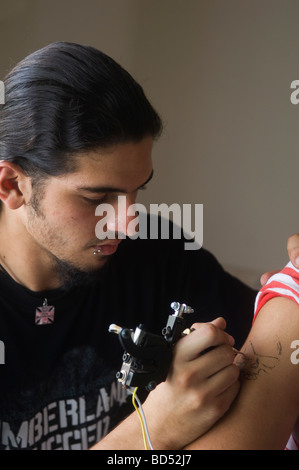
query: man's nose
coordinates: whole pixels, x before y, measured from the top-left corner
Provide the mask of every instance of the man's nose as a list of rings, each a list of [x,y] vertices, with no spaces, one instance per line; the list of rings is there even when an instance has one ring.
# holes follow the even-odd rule
[[[109,232],[115,231],[116,238],[124,238],[125,236],[129,237],[134,235],[138,229],[138,215],[134,209],[134,205],[136,202],[136,195],[127,195],[125,196],[118,196],[117,204],[114,207],[114,217],[110,217],[107,223],[107,228]],[[134,223],[130,223],[133,221],[134,219]]]

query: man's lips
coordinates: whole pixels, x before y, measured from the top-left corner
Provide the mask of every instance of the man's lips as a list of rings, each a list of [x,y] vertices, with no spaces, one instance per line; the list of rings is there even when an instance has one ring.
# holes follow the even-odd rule
[[[107,243],[104,244],[93,246],[94,252],[99,252],[99,254],[106,255],[110,255],[114,254],[117,250],[118,247],[122,240],[117,240]]]

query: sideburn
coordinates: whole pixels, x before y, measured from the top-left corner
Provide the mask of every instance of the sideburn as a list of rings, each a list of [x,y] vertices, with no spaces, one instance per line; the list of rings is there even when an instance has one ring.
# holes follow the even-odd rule
[[[45,215],[41,207],[41,201],[43,198],[45,193],[45,189],[46,183],[47,178],[43,177],[39,175],[35,175],[35,176],[31,178],[32,192],[31,198],[27,205],[31,207],[34,211],[37,216],[41,218],[45,218]]]

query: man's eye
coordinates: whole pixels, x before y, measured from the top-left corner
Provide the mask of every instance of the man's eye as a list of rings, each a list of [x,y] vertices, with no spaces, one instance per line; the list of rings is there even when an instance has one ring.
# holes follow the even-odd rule
[[[85,202],[90,205],[98,205],[104,202],[104,201],[106,197],[106,195],[102,197],[97,199],[92,199],[84,197],[83,198],[84,202]]]

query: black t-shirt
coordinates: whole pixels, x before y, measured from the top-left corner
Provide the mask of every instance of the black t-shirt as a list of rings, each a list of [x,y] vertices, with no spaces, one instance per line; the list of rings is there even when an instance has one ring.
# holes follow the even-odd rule
[[[160,334],[167,321],[172,300],[182,302],[193,307],[194,313],[188,316],[189,323],[196,321],[209,321],[221,315],[227,320],[227,331],[235,337],[237,348],[243,343],[251,325],[255,292],[225,272],[212,255],[203,249],[192,251],[184,250],[183,240],[127,240],[121,242],[117,252],[103,270],[96,285],[35,293],[17,284],[7,274],[0,272],[0,339],[5,347],[5,363],[0,365],[0,449],[88,449],[112,429],[125,415],[133,410],[131,403],[127,400],[127,392],[115,378],[115,374],[121,365],[123,352],[116,335],[109,334],[108,328],[112,322],[133,329],[141,322],[149,332]],[[45,298],[55,307],[55,321],[51,324],[35,325],[35,309],[41,306]]]

